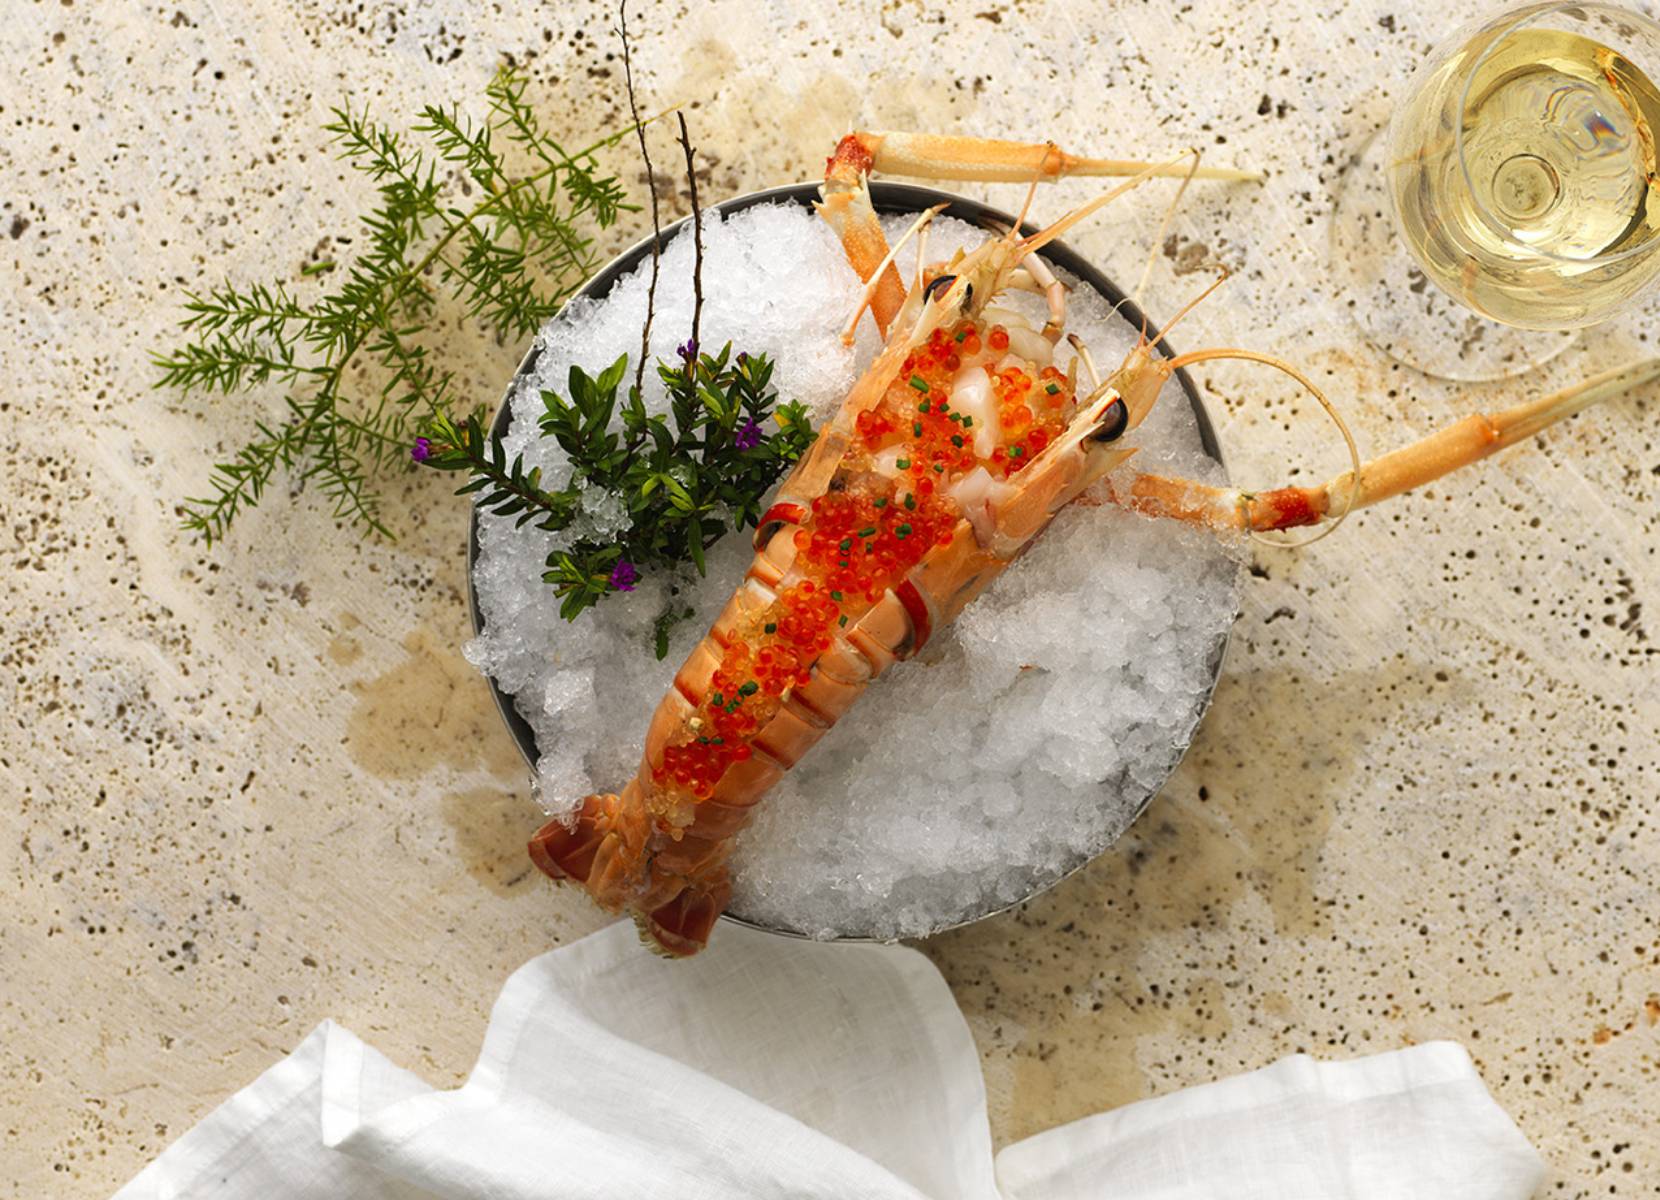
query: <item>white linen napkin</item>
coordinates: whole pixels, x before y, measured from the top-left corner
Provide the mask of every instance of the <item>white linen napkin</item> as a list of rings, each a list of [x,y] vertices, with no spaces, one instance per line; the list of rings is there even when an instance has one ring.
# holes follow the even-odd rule
[[[1346,1063],[1319,1063],[1299,1055],[1259,1071],[1070,1123],[992,1154],[978,1054],[947,986],[927,958],[905,947],[815,944],[723,925],[708,950],[688,961],[664,962],[646,951],[624,921],[532,961],[511,976],[495,1005],[478,1062],[463,1088],[434,1091],[340,1027],[325,1021],[289,1056],[204,1119],[118,1193],[116,1200],[587,1200],[859,1197],[863,1200],[1357,1200],[1526,1200],[1543,1177],[1538,1156],[1485,1090],[1461,1047],[1437,1042]]]

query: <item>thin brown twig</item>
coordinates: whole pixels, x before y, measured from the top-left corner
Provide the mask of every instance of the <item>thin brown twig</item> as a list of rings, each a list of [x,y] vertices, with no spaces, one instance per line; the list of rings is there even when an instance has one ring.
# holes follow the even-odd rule
[[[697,352],[702,302],[701,275],[703,259],[703,247],[701,235],[701,212],[698,197],[693,151],[690,142],[684,115],[677,112],[680,140],[685,156],[694,231],[694,309],[692,325],[692,342],[694,357]]]
[[[654,171],[647,147],[643,124],[640,120],[631,68],[631,56],[626,24],[627,0],[621,0],[619,7],[620,26],[619,32],[624,58],[626,91],[647,175],[653,230],[651,274],[648,286],[646,315],[642,332],[642,348],[636,367],[635,390],[639,391],[643,386],[643,375],[649,354],[650,334],[654,311],[655,292],[658,280],[661,232],[657,191]],[[684,131],[683,117],[680,123]]]

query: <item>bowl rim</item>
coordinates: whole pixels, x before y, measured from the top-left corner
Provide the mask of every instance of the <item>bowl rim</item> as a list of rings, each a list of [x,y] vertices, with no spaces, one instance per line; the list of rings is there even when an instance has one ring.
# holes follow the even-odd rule
[[[1174,751],[1167,773],[1144,795],[1118,836],[1020,898],[903,938],[932,937],[1011,911],[1053,889],[1104,854],[1139,820],[1182,763],[1214,699],[1234,622],[1230,621],[1215,641],[1210,657],[1210,682],[1197,706],[1192,732]],[[872,203],[878,214],[913,214],[931,206],[944,205],[943,214],[1002,234],[1016,218],[981,201],[930,187],[885,181],[868,182]],[[1174,360],[1177,354],[1135,302],[1100,270],[1058,239],[1041,250],[1041,256],[1104,297],[1127,323],[1145,331],[1163,357]],[[612,258],[575,291],[551,320],[560,320],[577,300],[599,301],[608,295],[618,280],[650,254],[654,241],[663,248],[693,220],[688,215],[635,242]],[[819,183],[788,183],[745,193],[705,207],[727,216],[767,203],[791,203],[806,207],[819,200]],[[493,676],[484,674],[493,700],[533,778],[538,757],[534,730]],[[1186,367],[1173,373],[1196,419],[1202,451],[1226,471],[1226,466],[1214,426]],[[470,509],[466,567],[469,617],[475,638],[484,631],[474,575],[479,554],[480,508],[476,497]],[[511,423],[511,402],[520,380],[533,369],[541,351],[534,338],[503,392],[489,425],[492,439],[503,437]],[[825,938],[799,930],[768,925],[727,910],[720,918],[755,930],[796,939],[860,943],[892,943],[902,938],[852,933]],[[1028,222],[1021,225],[1022,234],[1036,233],[1037,227]]]

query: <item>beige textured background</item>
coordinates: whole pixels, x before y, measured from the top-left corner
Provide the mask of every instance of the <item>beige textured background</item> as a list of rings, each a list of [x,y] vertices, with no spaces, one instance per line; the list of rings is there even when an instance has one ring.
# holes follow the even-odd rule
[[[150,390],[146,353],[169,339],[180,285],[297,275],[369,196],[328,155],[318,126],[347,91],[392,115],[431,99],[472,104],[501,55],[529,63],[549,121],[584,135],[618,122],[619,76],[605,7],[450,0],[6,0],[0,27],[1,532],[6,570],[0,624],[0,1195],[101,1197],[329,1015],[440,1085],[464,1075],[501,979],[526,957],[596,926],[592,910],[526,873],[527,782],[480,682],[462,662],[464,507],[432,478],[393,482],[395,546],[335,531],[319,498],[282,489],[210,554],[179,536],[173,502],[202,488],[209,455],[242,439],[263,402],[197,403]],[[1218,698],[1185,765],[1128,840],[1084,873],[1024,910],[924,944],[955,987],[983,1051],[1000,1143],[1108,1105],[1261,1065],[1294,1050],[1339,1058],[1444,1036],[1467,1044],[1496,1095],[1550,1162],[1549,1197],[1660,1195],[1660,861],[1656,402],[1651,395],[1609,405],[1456,482],[1370,513],[1308,553],[1260,552]],[[1337,167],[1430,43],[1475,9],[1465,0],[1204,0],[1180,4],[844,2],[640,7],[638,68],[651,103],[688,100],[714,197],[812,174],[836,135],[855,124],[1050,137],[1078,151],[1151,156],[1191,142],[1273,174],[1262,190],[1195,189],[1151,283],[1155,318],[1192,293],[1213,255],[1239,271],[1177,340],[1276,349],[1321,375],[1374,452],[1517,389],[1484,388],[1473,399],[1386,364],[1347,327],[1326,282],[1325,233]],[[1340,463],[1329,430],[1275,376],[1215,366],[1201,377],[1237,477],[1261,484]],[[1159,216],[1151,193],[1073,240],[1112,272],[1133,277]],[[1653,313],[1600,329],[1525,388],[1543,388],[1642,350]],[[474,370],[481,396],[500,388],[519,348],[482,346]],[[1051,214],[1089,189],[1066,184],[1043,199]]]

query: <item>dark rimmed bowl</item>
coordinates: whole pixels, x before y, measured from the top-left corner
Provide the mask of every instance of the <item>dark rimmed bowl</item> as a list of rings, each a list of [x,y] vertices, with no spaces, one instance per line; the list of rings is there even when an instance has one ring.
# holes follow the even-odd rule
[[[874,207],[882,214],[913,214],[943,204],[944,214],[1000,234],[1013,223],[1014,217],[977,201],[927,187],[874,181],[869,185]],[[1157,340],[1157,330],[1130,299],[1100,271],[1062,243],[1054,242],[1043,250],[1042,257],[1105,297],[1130,328]],[[651,252],[653,238],[647,237],[617,256],[580,288],[575,295],[595,301],[606,297],[618,279],[635,269]],[[818,184],[790,184],[738,196],[710,207],[728,216],[762,203],[794,203],[807,208],[818,199]],[[516,709],[512,698],[490,678],[489,685],[495,702],[522,756],[534,774],[539,753],[531,725]],[[1113,843],[1081,855],[1061,873],[1019,900],[968,913],[930,930],[930,934],[946,932],[1019,906],[1071,876]],[[1216,434],[1189,373],[1183,368],[1174,374],[1194,413],[1204,453],[1220,465],[1223,461]],[[503,396],[492,423],[492,436],[504,438],[511,422],[511,399],[521,378],[533,370],[540,352],[534,345],[522,360]],[[479,553],[479,511],[475,503],[470,519],[468,553],[468,599],[475,636],[484,629],[473,575]],[[1195,729],[1210,705],[1228,641],[1226,629],[1217,639],[1211,655],[1211,684],[1198,706]],[[1134,824],[1183,758],[1190,742],[1173,747],[1168,769],[1158,785],[1142,797],[1129,824]],[[723,917],[739,924],[785,936],[806,937],[801,931],[767,925],[730,910]],[[688,223],[689,217],[662,229],[659,245],[665,245]],[[849,931],[835,940],[870,941],[882,940],[866,932]],[[1158,340],[1157,351],[1169,359],[1177,355],[1169,343]],[[1022,232],[1036,232],[1029,224]]]

